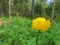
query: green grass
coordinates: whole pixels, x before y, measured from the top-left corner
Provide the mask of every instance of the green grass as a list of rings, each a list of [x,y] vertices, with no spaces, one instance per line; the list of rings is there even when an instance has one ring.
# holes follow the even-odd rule
[[[12,22],[13,23],[9,23],[5,25],[7,26],[4,25],[0,26],[0,45],[35,45],[36,41],[37,31],[32,29],[31,24],[32,24],[32,20],[28,18],[24,17],[13,17],[11,18]],[[43,31],[40,35],[39,40],[39,45],[52,45],[50,44],[55,45],[60,45],[60,24],[58,24],[54,22],[51,24],[51,27],[47,32],[43,33]],[[11,20],[8,18],[4,18],[2,17],[3,20],[7,21]]]

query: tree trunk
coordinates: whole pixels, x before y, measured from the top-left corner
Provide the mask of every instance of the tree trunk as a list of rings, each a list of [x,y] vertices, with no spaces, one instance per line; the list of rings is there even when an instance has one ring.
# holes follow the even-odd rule
[[[44,16],[45,12],[45,10],[44,7],[45,9],[44,5],[44,1],[46,0],[41,0],[41,16]]]
[[[55,4],[55,0],[52,1],[54,1],[53,4],[52,11],[51,20],[53,20],[54,16]]]
[[[34,16],[34,12],[35,0],[32,0],[32,13],[31,17],[33,18]]]
[[[9,0],[9,18],[11,18],[11,0]]]
[[[1,3],[0,8],[0,16],[3,16],[2,5],[3,7],[2,2],[4,0],[1,0],[0,3]]]

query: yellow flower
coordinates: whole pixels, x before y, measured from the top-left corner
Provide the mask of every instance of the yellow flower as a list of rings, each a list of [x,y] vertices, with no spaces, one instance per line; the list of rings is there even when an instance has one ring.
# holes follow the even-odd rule
[[[19,13],[17,13],[17,16],[19,16]]]
[[[50,20],[46,20],[45,18],[39,17],[40,18],[33,19],[32,24],[32,28],[38,30],[42,30],[40,31],[46,32],[50,26]]]
[[[2,21],[1,17],[0,19],[0,23]]]
[[[3,21],[0,17],[0,27],[3,23]]]

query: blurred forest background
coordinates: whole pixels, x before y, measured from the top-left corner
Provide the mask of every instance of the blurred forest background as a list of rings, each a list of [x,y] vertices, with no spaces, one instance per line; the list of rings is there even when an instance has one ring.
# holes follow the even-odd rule
[[[20,15],[18,16],[22,16],[33,17],[31,18],[39,16],[50,17],[52,19],[57,19],[58,18],[59,20],[60,14],[60,1],[58,0],[0,0],[0,16],[5,16],[6,17]]]
[[[45,33],[40,34],[39,40],[38,44],[41,45],[39,44],[44,45],[60,45],[60,0],[0,0],[0,45],[35,45],[36,44],[36,40],[37,32],[36,30],[32,29],[31,25],[32,23],[32,19],[38,17],[43,17],[51,20],[51,28]]]

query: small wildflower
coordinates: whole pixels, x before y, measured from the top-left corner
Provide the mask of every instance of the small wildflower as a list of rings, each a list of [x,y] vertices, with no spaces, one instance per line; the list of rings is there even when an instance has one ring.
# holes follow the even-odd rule
[[[19,16],[19,13],[17,13],[17,16]]]

